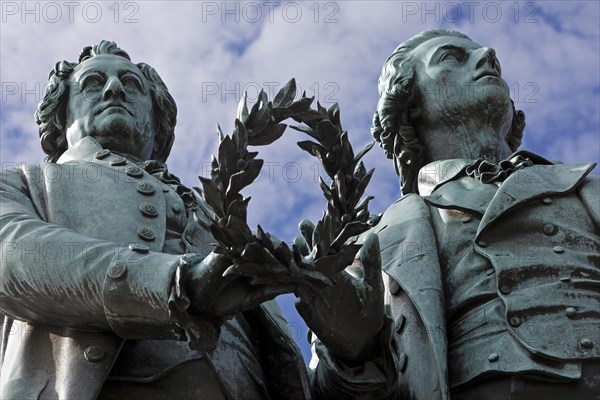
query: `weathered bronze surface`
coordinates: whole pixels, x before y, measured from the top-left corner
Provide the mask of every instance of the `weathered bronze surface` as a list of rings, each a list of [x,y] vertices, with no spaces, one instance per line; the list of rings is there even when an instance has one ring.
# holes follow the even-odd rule
[[[373,231],[379,235],[383,270],[386,274],[386,299],[395,321],[396,354],[399,364],[399,398],[416,399],[596,399],[600,391],[600,184],[598,176],[589,175],[595,163],[569,165],[553,163],[527,151],[519,151],[525,123],[524,113],[514,108],[494,50],[477,44],[461,33],[435,30],[421,33],[401,44],[386,61],[379,82],[380,98],[371,131],[393,162],[400,177],[404,196],[387,210]]]
[[[223,275],[233,264],[252,272],[222,252],[214,252],[204,200],[196,198],[164,165],[174,140],[176,105],[156,71],[145,63],[135,64],[112,41],[85,48],[78,62],[59,62],[51,74],[49,88],[36,113],[46,162],[2,171],[0,182],[0,238],[3,247],[0,268],[0,312],[4,317],[1,354],[0,399],[116,399],[120,398],[209,399],[533,399],[596,398],[600,390],[600,181],[589,173],[595,164],[556,164],[528,151],[519,151],[526,117],[514,107],[495,52],[458,33],[436,30],[422,33],[401,44],[385,63],[379,83],[380,98],[371,133],[393,161],[404,193],[359,240],[363,245],[352,265],[337,275],[336,285],[319,288],[290,280],[289,270],[269,269],[269,285],[256,283],[251,273]],[[282,293],[296,293],[299,311],[311,329],[315,355],[308,370],[273,298]],[[315,245],[314,227],[305,221],[295,245],[305,250]],[[338,269],[335,258],[324,257],[320,268]]]
[[[395,368],[389,345],[391,319],[384,319],[382,281],[376,236],[369,237],[359,256],[370,269],[365,280],[343,272],[337,285],[324,292],[291,280],[287,271],[272,269],[269,284],[256,283],[251,276],[225,273],[234,261],[222,252],[213,252],[214,240],[208,231],[207,205],[167,170],[165,163],[173,142],[177,106],[155,70],[144,63],[134,64],[114,42],[103,42],[83,50],[78,62],[60,61],[50,75],[49,88],[36,113],[42,146],[47,155],[47,162],[2,171],[0,229],[3,250],[0,271],[0,312],[4,315],[0,399],[89,399],[140,398],[191,399],[290,399],[360,397],[377,399],[394,396]],[[281,293],[302,293],[302,310],[307,323],[322,340],[320,365],[314,370],[307,369],[274,298]],[[338,334],[355,330],[353,335]]]

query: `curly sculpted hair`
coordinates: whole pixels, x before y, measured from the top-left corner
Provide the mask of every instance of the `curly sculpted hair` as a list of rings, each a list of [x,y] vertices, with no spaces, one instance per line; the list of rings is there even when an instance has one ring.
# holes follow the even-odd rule
[[[379,100],[372,124],[371,133],[383,149],[387,157],[394,160],[396,172],[401,178],[402,194],[417,193],[417,178],[419,169],[425,164],[425,158],[424,149],[412,122],[419,114],[418,99],[419,94],[416,89],[415,80],[415,66],[417,61],[412,54],[412,50],[430,39],[446,36],[462,38],[472,40],[468,36],[459,32],[439,29],[434,29],[419,33],[399,45],[388,58],[383,67],[378,83],[379,95]],[[523,111],[515,109],[512,99],[513,117],[510,130],[505,139],[511,150],[516,151],[521,144],[525,125],[525,115]]]
[[[46,161],[55,162],[68,147],[66,137],[66,112],[69,99],[69,77],[77,65],[90,58],[102,54],[107,54],[119,56],[131,61],[128,53],[118,47],[115,42],[102,40],[98,45],[84,47],[77,62],[59,61],[50,73],[46,92],[35,113],[35,120],[38,125],[42,149],[46,154]],[[137,66],[149,83],[153,107],[155,132],[154,139],[154,149],[151,157],[162,162],[166,161],[174,141],[174,129],[176,124],[177,106],[166,86],[154,68],[144,63],[138,63]]]

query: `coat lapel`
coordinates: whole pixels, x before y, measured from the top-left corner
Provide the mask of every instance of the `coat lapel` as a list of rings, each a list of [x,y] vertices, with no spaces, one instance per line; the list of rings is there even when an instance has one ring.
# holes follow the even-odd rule
[[[447,361],[447,343],[445,325],[443,286],[436,245],[436,241],[428,208],[422,198],[415,194],[408,194],[392,205],[384,214],[378,225],[373,228],[374,232],[378,234],[381,250],[383,271],[395,280],[406,293],[413,303],[423,322],[435,356],[439,377],[446,377]]]
[[[496,185],[490,184],[484,184],[477,180],[469,177],[465,177],[460,179],[449,181],[437,188],[431,195],[424,197],[427,203],[439,208],[448,209],[454,209],[477,214],[482,216],[487,208],[497,189]]]
[[[484,214],[478,229],[476,239],[492,223],[505,213],[530,201],[538,198],[568,193],[575,189],[596,165],[593,163],[572,165],[563,164],[549,165],[536,165],[518,170],[511,174],[498,189],[496,194],[492,199]]]

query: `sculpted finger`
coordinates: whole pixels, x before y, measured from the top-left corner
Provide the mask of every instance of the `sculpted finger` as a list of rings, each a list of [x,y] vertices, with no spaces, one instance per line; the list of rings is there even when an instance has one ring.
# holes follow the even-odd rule
[[[296,236],[294,240],[294,243],[297,247],[299,251],[302,256],[307,256],[310,252],[309,246],[307,241],[306,240],[303,236]]]
[[[298,227],[302,235],[305,239],[309,248],[313,248],[312,238],[315,227],[313,223],[310,221],[306,219],[305,219],[300,222]]]
[[[364,270],[364,280],[370,285],[377,288],[383,287],[383,284],[381,276],[381,255],[378,236],[374,233],[369,233],[365,238],[362,246],[359,252],[359,256]]]
[[[244,300],[244,309],[250,309],[254,308],[264,302],[271,300],[280,295],[293,292],[297,285],[269,285],[267,286],[253,286],[248,289],[248,292]]]

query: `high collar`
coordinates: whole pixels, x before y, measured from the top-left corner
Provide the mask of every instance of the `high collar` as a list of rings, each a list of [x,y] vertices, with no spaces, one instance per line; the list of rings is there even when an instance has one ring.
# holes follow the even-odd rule
[[[454,178],[464,171],[465,167],[473,162],[475,160],[465,159],[452,159],[448,160],[440,160],[432,162],[426,165],[419,170],[418,179],[418,191],[421,196],[428,196],[441,184]]]
[[[465,171],[465,167],[459,170],[459,166],[464,164],[464,160],[447,160],[439,164],[433,163],[432,167],[426,166],[425,171],[431,173],[425,175],[428,179],[423,178],[425,191],[433,189],[430,194],[422,196],[429,205],[444,209],[453,209],[478,214],[482,216],[477,235],[478,236],[498,218],[511,210],[536,199],[569,193],[576,189],[595,166],[595,163],[569,165],[565,164],[555,164],[541,157],[526,151],[520,151],[513,154],[510,158],[520,155],[531,160],[533,165],[515,170],[505,178],[499,186],[495,184],[483,183],[478,179],[468,176]],[[444,171],[444,165],[454,166],[454,172],[434,174],[437,165],[437,171]],[[451,167],[446,167],[445,171],[449,171]]]
[[[461,177],[465,175],[465,168],[476,161],[471,159],[451,159],[449,160],[440,160],[429,163],[420,169],[418,177],[418,188],[420,196],[428,196],[437,188],[447,182]],[[520,150],[513,153],[504,160],[500,160],[499,162],[510,160],[518,156],[522,156],[531,160],[534,164],[541,165],[550,165],[554,163],[536,154],[526,150]]]
[[[58,164],[74,161],[94,161],[95,159],[94,155],[104,149],[93,137],[87,136],[80,140],[73,146],[69,148],[61,155],[57,161]],[[114,151],[110,153],[116,154],[138,164],[145,161],[131,155]]]

